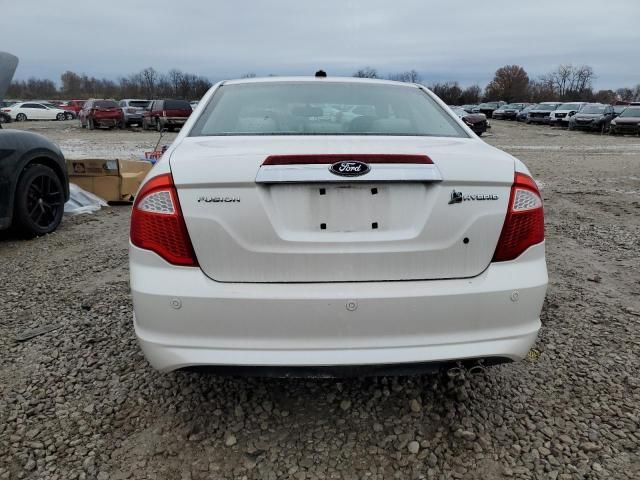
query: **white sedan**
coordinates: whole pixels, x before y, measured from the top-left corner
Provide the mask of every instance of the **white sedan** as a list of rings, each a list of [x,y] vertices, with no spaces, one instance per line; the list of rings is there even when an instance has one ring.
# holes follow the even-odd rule
[[[483,142],[430,91],[419,85],[367,79],[290,77],[225,81],[214,86],[142,185],[131,212],[130,265],[135,331],[144,354],[154,367],[164,371],[195,367],[242,369],[252,374],[323,375],[398,373],[466,368],[480,370],[482,366],[523,359],[536,339],[547,285],[542,197],[528,170],[520,160]],[[323,105],[360,105],[363,115],[330,119],[321,114]]]
[[[64,110],[40,103],[34,102],[21,102],[2,109],[2,112],[9,114],[14,121],[39,120],[63,120],[67,119],[67,112]]]

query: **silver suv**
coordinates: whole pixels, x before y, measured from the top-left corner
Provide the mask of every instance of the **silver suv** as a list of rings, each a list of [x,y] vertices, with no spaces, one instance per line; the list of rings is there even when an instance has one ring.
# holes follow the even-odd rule
[[[122,109],[124,114],[123,123],[125,127],[135,124],[142,126],[142,120],[145,109],[149,106],[151,102],[150,100],[134,99],[124,99],[119,101],[119,105]]]

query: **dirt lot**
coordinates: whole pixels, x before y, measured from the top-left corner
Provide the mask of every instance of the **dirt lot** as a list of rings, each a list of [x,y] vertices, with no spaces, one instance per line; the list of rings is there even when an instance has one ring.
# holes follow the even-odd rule
[[[330,380],[293,380],[226,378],[185,373],[160,374],[150,369],[136,345],[131,322],[132,310],[127,280],[128,207],[112,207],[95,214],[67,219],[57,233],[28,242],[4,234],[0,239],[0,478],[61,479],[219,479],[430,478],[483,479],[506,478],[557,479],[640,479],[640,137],[618,138],[496,121],[487,141],[523,159],[543,186],[547,224],[547,246],[550,281],[540,337],[528,361],[490,369],[486,374],[454,382],[435,376]],[[81,131],[75,122],[19,124],[56,140],[69,158],[136,155],[154,145],[158,135],[150,132]],[[57,326],[56,330],[18,344],[16,336],[41,326]]]

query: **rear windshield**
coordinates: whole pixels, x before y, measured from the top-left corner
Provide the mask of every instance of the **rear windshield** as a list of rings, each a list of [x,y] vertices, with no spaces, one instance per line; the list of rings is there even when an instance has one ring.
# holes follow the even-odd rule
[[[167,110],[191,110],[191,106],[189,102],[180,100],[165,100],[164,103],[164,109]]]
[[[129,101],[128,104],[132,107],[146,108],[150,103],[150,101]]]
[[[190,133],[191,136],[236,135],[390,135],[468,137],[463,128],[422,90],[414,87],[378,84],[329,82],[325,83],[291,81],[275,83],[252,83],[221,86],[199,117]]]
[[[118,104],[114,101],[105,100],[101,100],[99,101],[95,101],[94,103],[94,107],[103,108],[119,108]]]

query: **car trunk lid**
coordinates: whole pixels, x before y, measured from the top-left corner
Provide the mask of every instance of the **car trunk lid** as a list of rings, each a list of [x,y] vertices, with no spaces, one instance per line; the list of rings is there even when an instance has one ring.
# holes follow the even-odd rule
[[[212,279],[227,282],[328,282],[420,280],[472,277],[482,272],[490,262],[503,225],[514,172],[513,158],[475,139],[416,137],[274,137],[192,137],[184,139],[171,156],[170,163],[186,224],[201,268]],[[367,158],[410,155],[430,158],[432,165],[399,162],[376,164],[370,161],[371,173],[353,178],[337,176],[329,172],[332,157],[324,163],[310,162],[286,166],[294,175],[273,172],[267,158],[311,156],[317,158],[331,155],[363,155]]]

